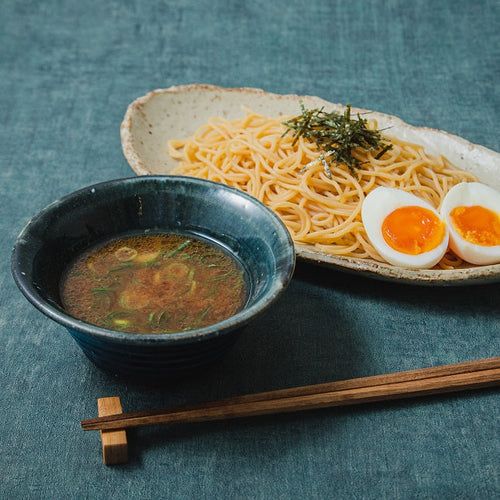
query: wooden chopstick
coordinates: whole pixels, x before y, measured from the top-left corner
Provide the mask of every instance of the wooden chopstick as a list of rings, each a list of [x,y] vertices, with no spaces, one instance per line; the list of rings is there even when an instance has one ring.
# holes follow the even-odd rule
[[[81,421],[81,425],[84,430],[106,430],[173,423],[185,423],[246,417],[269,414],[309,410],[329,407],[351,405],[372,402],[407,398],[497,386],[500,382],[500,357],[488,359],[367,377],[252,394],[193,404],[139,411],[89,419]]]

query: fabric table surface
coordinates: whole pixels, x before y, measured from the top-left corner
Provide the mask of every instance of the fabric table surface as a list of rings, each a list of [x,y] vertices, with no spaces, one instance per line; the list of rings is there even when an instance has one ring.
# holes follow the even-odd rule
[[[66,331],[31,307],[15,286],[10,270],[10,253],[18,234],[35,213],[64,194],[97,182],[134,175],[122,154],[119,130],[128,103],[151,90],[189,83],[205,83],[228,87],[254,87],[281,94],[305,94],[397,116],[413,125],[440,129],[499,152],[499,1],[481,0],[263,1],[180,0],[176,1],[6,0],[0,3],[0,111],[0,154],[1,252],[4,263],[0,276],[0,498],[191,498],[488,499],[500,497],[499,475],[498,392],[494,389],[232,421],[144,428],[128,431],[130,459],[126,465],[106,467],[103,463],[98,432],[82,432],[79,421],[97,415],[97,397],[120,396],[125,412],[136,410],[494,357],[499,355],[500,291],[498,284],[452,287],[423,287],[375,280],[299,262],[288,290],[258,321],[249,326],[224,358],[198,375],[174,382],[152,385],[124,382],[100,372],[84,355]]]

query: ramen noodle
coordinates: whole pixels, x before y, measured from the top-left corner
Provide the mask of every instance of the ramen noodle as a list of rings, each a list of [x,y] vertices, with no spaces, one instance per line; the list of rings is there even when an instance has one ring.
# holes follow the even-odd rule
[[[450,188],[460,182],[477,180],[474,175],[456,168],[442,155],[430,156],[420,146],[386,135],[393,147],[377,160],[377,151],[353,150],[353,155],[361,164],[354,175],[345,165],[330,164],[330,176],[320,159],[320,153],[315,144],[302,137],[295,141],[293,135],[283,123],[287,118],[271,118],[246,110],[246,116],[232,121],[219,117],[212,118],[188,139],[168,141],[168,153],[180,162],[172,173],[207,179],[226,184],[244,191],[258,199],[273,210],[283,221],[296,243],[309,246],[320,252],[330,255],[383,260],[370,243],[361,220],[361,206],[366,195],[378,186],[394,187],[410,192],[428,201],[437,209]],[[459,267],[463,262],[448,252],[438,265],[442,269]],[[373,119],[368,126],[373,129],[378,127]]]

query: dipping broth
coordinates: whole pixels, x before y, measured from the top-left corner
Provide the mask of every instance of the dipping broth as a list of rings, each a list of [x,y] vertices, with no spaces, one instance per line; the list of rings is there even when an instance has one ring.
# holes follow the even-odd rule
[[[109,329],[138,333],[168,333],[188,331],[214,324],[230,317],[240,311],[245,303],[247,292],[243,269],[236,260],[221,249],[200,239],[174,234],[152,234],[126,237],[111,241],[80,256],[67,269],[61,282],[61,300],[67,313],[88,323]]]

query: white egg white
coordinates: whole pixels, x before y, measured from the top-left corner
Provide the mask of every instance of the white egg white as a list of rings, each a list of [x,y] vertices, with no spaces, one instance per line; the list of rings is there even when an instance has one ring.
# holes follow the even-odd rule
[[[371,243],[385,261],[396,266],[413,269],[423,269],[430,268],[439,262],[447,250],[449,237],[448,228],[445,229],[445,235],[441,243],[432,250],[416,255],[405,254],[394,249],[385,241],[382,232],[382,225],[385,218],[393,211],[404,206],[418,206],[430,209],[441,221],[443,217],[426,201],[410,193],[394,188],[378,187],[367,195],[362,205],[362,220],[369,239]]]
[[[456,206],[471,206],[478,205],[500,214],[500,193],[491,187],[478,182],[464,182],[453,186],[444,198],[440,211],[442,216],[447,224],[450,234],[450,248],[461,258],[467,262],[479,265],[486,265],[500,262],[500,245],[490,246],[485,246],[472,243],[465,240],[454,228],[450,218],[450,213]]]

